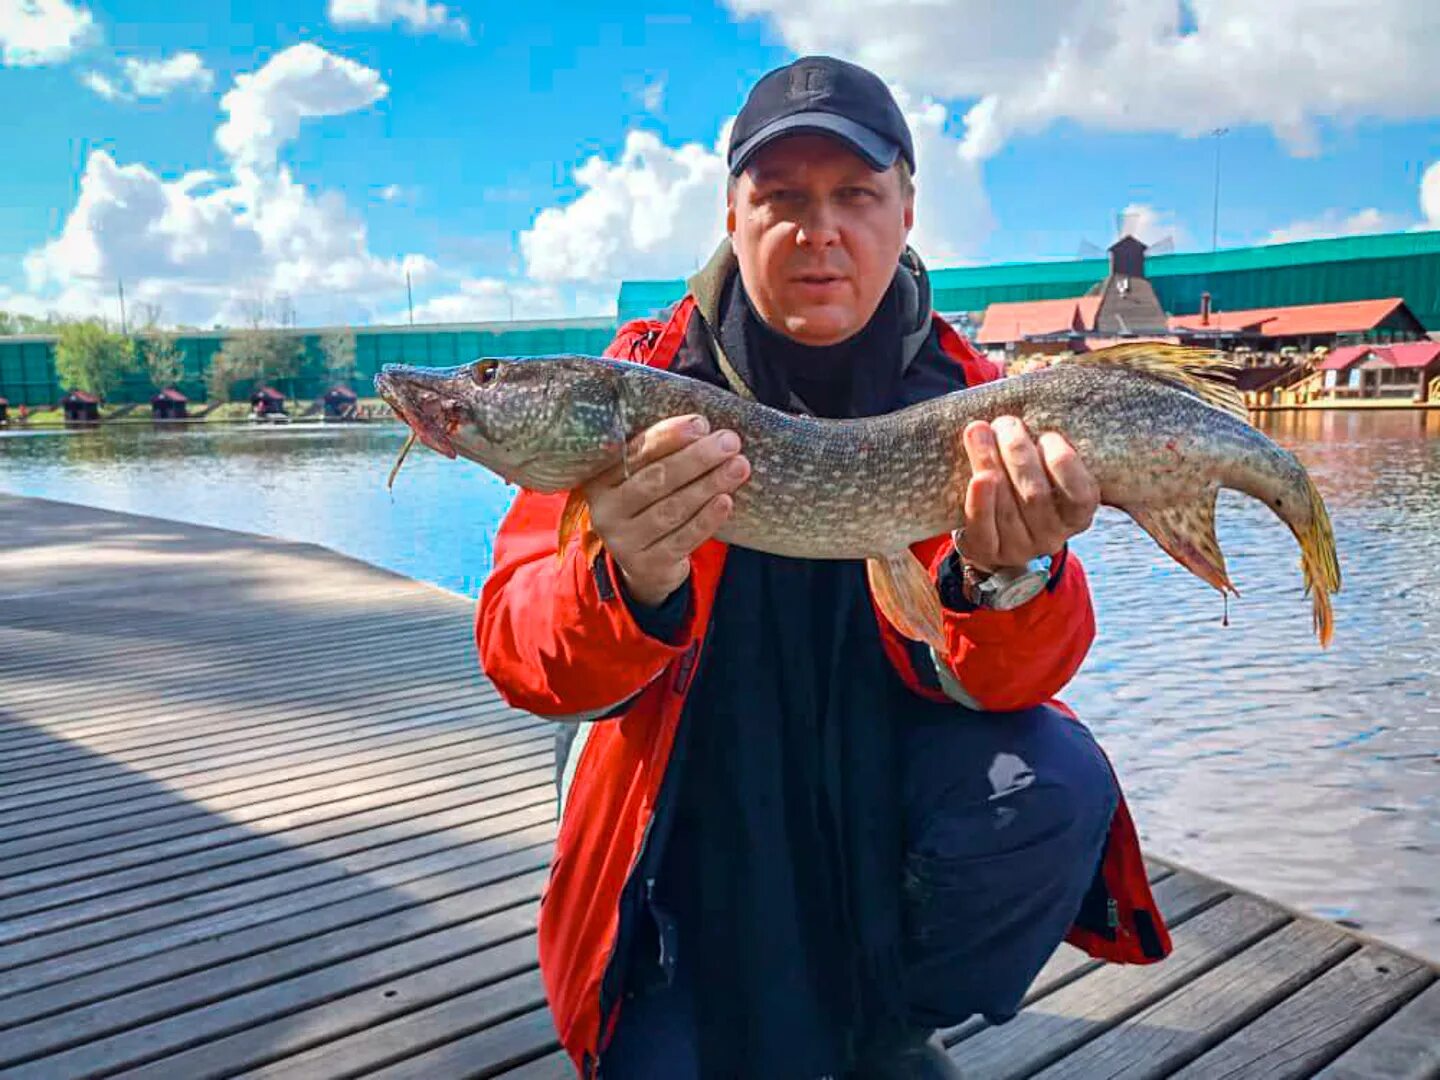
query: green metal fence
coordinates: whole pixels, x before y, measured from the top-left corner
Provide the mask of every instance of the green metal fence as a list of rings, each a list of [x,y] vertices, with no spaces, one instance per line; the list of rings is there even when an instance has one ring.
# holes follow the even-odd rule
[[[370,396],[374,375],[388,362],[442,367],[466,362],[482,356],[528,356],[567,353],[598,354],[608,345],[614,334],[614,322],[608,318],[529,323],[448,324],[443,326],[355,328],[355,377],[344,380],[362,396]],[[55,373],[54,336],[0,337],[0,394],[14,405],[47,406],[56,403],[64,391]],[[326,372],[321,337],[347,328],[296,331],[304,351],[298,376],[276,381],[276,388],[295,400],[312,400],[322,396],[332,383]],[[223,347],[224,337],[216,332],[182,336],[177,343],[183,358],[183,376],[177,387],[194,402],[207,399],[206,376],[215,353]],[[147,402],[157,389],[142,370],[126,376],[109,400],[115,403]],[[233,393],[243,399],[250,387],[242,382]],[[136,342],[142,353],[147,343],[142,336]]]
[[[1427,329],[1440,330],[1440,230],[1338,238],[1223,250],[1212,253],[1182,253],[1147,257],[1145,269],[1163,307],[1173,315],[1198,312],[1202,293],[1209,291],[1216,311],[1401,296]],[[981,312],[992,303],[1079,297],[1108,274],[1107,259],[1092,259],[1007,264],[931,270],[931,282],[936,310]],[[618,306],[620,320],[651,315],[683,296],[683,281],[626,281],[620,290]]]

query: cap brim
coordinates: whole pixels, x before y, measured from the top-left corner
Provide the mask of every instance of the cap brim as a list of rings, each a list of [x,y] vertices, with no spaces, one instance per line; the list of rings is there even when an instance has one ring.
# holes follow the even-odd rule
[[[900,153],[900,146],[856,122],[836,114],[818,111],[796,114],[780,118],[761,128],[734,152],[730,165],[730,175],[738,175],[760,149],[782,137],[807,133],[827,135],[838,138],[859,154],[875,171],[883,171],[893,166]]]

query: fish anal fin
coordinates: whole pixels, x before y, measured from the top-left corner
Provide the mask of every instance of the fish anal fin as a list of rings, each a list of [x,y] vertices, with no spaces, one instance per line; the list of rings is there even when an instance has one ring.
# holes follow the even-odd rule
[[[1134,342],[1114,345],[1079,355],[1066,361],[1071,364],[1116,366],[1130,369],[1176,386],[1200,398],[1208,404],[1249,423],[1249,411],[1235,380],[1240,367],[1222,353],[1202,348],[1157,342]]]
[[[1124,509],[1175,561],[1218,590],[1240,596],[1229,578],[1224,556],[1215,533],[1215,490],[1211,491],[1190,503],[1137,509],[1128,507]]]
[[[581,550],[587,564],[592,562],[602,547],[602,540],[593,528],[587,499],[582,490],[577,488],[570,491],[559,521],[557,541],[557,555],[562,556],[571,538],[576,536],[580,538]]]
[[[943,656],[946,650],[942,613],[937,588],[923,565],[910,549],[884,558],[871,558],[866,561],[867,576],[872,594],[881,612],[900,634],[908,639],[926,642]]]

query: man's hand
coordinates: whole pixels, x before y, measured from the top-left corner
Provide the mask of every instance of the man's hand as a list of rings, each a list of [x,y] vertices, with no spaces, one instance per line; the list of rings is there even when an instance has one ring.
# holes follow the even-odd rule
[[[1032,440],[1022,421],[1005,415],[990,423],[976,421],[965,428],[964,443],[973,474],[964,501],[964,528],[955,534],[956,547],[967,563],[981,571],[1023,566],[1034,557],[1055,554],[1069,538],[1089,528],[1099,502],[1099,487],[1069,443],[1057,434],[1045,432],[1038,441]]]
[[[740,452],[739,436],[729,429],[710,433],[708,421],[696,415],[666,419],[637,435],[629,445],[629,478],[619,464],[584,486],[593,526],[619,569],[632,598],[648,606],[657,606],[688,578],[690,554],[719,530],[734,509],[731,494],[750,476],[750,466]]]

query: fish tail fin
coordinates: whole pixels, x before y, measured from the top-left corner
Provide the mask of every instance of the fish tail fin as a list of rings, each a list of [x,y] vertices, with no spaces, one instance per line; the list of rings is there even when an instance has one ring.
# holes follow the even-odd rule
[[[1290,525],[1301,548],[1301,561],[1306,593],[1311,596],[1315,631],[1322,647],[1327,647],[1333,638],[1334,620],[1330,595],[1341,590],[1341,577],[1331,521],[1322,497],[1310,478],[1306,475],[1305,484],[1310,513],[1308,526],[1303,528]]]
[[[557,540],[557,557],[562,557],[571,538],[579,535],[582,553],[588,565],[598,554],[603,542],[593,528],[587,498],[579,488],[570,491],[559,521]]]
[[[1217,489],[1212,487],[1197,500],[1179,505],[1124,509],[1175,561],[1221,592],[1228,592],[1238,597],[1239,593],[1229,578],[1224,556],[1215,533],[1215,510]]]
[[[942,613],[937,589],[927,570],[909,548],[897,554],[866,560],[867,575],[872,595],[882,613],[901,635],[911,640],[924,641],[942,655],[946,652]]]
[[[1066,363],[1119,367],[1144,374],[1174,386],[1200,398],[1208,404],[1248,422],[1249,412],[1235,379],[1241,368],[1223,354],[1212,350],[1154,342],[1137,342],[1113,345],[1069,359]]]

